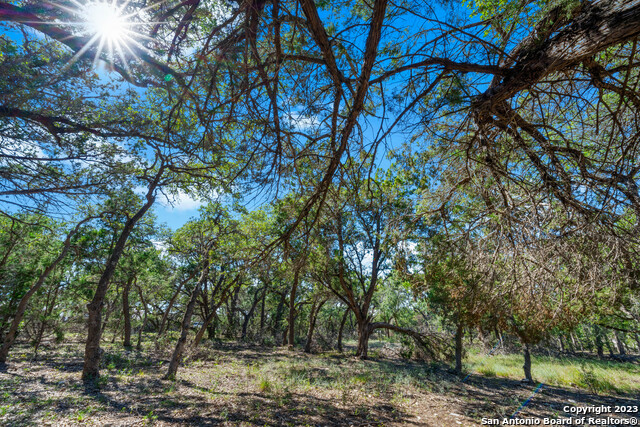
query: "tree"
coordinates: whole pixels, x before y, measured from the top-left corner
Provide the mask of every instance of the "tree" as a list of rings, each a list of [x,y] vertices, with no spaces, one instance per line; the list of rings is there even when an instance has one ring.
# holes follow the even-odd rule
[[[42,270],[33,284],[20,299],[17,306],[10,325],[0,349],[0,364],[5,364],[10,349],[14,342],[20,324],[29,302],[35,293],[39,291],[51,274],[65,258],[71,248],[72,241],[76,235],[81,229],[83,224],[95,218],[87,217],[76,224],[74,228],[69,231],[64,240],[58,255]]]
[[[336,295],[354,313],[358,330],[358,346],[355,355],[361,358],[367,358],[369,337],[375,329],[384,328],[408,335],[416,341],[426,354],[434,358],[439,358],[447,351],[437,336],[423,333],[386,322],[374,322],[374,296],[391,268],[389,262],[403,237],[403,226],[412,208],[409,197],[404,197],[403,189],[396,187],[393,178],[383,177],[344,183],[332,192],[332,204],[327,213],[327,220],[322,223],[321,234],[321,246],[325,251],[319,263],[321,269],[315,276],[325,287]]]

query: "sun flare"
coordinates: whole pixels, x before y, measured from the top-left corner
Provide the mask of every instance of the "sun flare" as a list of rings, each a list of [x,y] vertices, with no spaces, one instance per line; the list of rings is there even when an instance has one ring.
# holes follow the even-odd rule
[[[83,14],[85,15],[87,31],[107,42],[112,44],[117,43],[125,43],[129,35],[129,28],[130,24],[125,16],[121,14],[121,10],[119,10],[115,4],[111,4],[104,2],[93,2],[88,4],[84,7]]]
[[[131,7],[128,0],[95,0],[89,1],[71,0],[72,7],[55,4],[75,19],[63,23],[74,28],[74,34],[85,38],[84,46],[75,54],[69,66],[90,52],[94,55],[94,67],[102,60],[122,67],[129,73],[129,61],[139,61],[140,53],[149,51],[143,42],[154,40],[140,33],[140,29],[151,23],[144,21],[144,8],[138,9]]]

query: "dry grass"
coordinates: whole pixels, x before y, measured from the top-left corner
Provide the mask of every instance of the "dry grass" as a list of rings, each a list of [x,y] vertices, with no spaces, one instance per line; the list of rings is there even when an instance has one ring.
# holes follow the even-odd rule
[[[392,358],[362,361],[335,353],[312,355],[280,349],[261,348],[227,343],[205,345],[191,354],[178,372],[178,381],[161,380],[166,368],[169,350],[153,353],[149,347],[142,353],[124,351],[118,346],[106,347],[102,377],[94,384],[87,385],[80,381],[82,345],[67,343],[47,349],[37,361],[29,361],[28,347],[18,347],[6,370],[0,373],[0,425],[207,425],[276,425],[280,426],[357,425],[377,426],[432,425],[479,425],[482,417],[508,417],[531,393],[533,387],[501,376],[491,379],[475,375],[463,383],[444,366]],[[535,416],[557,416],[559,410],[569,399],[584,404],[604,404],[615,399],[569,389],[547,388],[527,408],[524,413]],[[618,397],[618,404],[632,400]]]

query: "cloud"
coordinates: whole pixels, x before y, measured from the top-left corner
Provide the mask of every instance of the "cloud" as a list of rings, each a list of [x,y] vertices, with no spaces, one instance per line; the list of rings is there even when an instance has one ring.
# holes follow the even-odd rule
[[[6,156],[30,156],[34,158],[44,158],[48,157],[37,143],[37,142],[16,139],[0,136],[0,159],[2,159]]]
[[[154,246],[155,249],[163,253],[163,254],[167,252],[168,246],[167,242],[165,241],[161,241],[157,240],[155,241],[151,241],[151,242]]]
[[[199,207],[203,205],[203,202],[199,200],[193,198],[182,190],[178,190],[176,194],[168,195],[165,196],[165,200],[160,202],[161,205],[165,206],[166,210],[170,212],[175,211],[186,211],[198,209]]]
[[[297,130],[301,131],[305,131],[313,128],[319,126],[319,119],[315,116],[306,116],[301,113],[297,112],[290,112],[289,115],[289,122],[292,127]]]

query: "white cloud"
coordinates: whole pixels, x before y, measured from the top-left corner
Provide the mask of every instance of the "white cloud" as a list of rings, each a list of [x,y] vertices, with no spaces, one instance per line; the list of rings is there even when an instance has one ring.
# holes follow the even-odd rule
[[[46,158],[47,156],[36,142],[24,140],[19,140],[0,136],[0,159],[4,156],[30,156],[36,158]]]
[[[161,251],[162,253],[166,253],[168,247],[167,242],[163,241],[152,241],[151,243],[153,244],[155,249]]]
[[[289,115],[289,121],[291,126],[297,130],[304,131],[319,126],[319,121],[316,116],[306,116],[301,113],[297,112],[290,112]]]
[[[175,211],[185,211],[194,210],[198,208],[203,205],[202,201],[195,199],[181,190],[178,190],[176,194],[168,195],[165,196],[165,200],[160,202],[161,205],[165,206],[166,210],[170,212]]]

